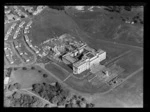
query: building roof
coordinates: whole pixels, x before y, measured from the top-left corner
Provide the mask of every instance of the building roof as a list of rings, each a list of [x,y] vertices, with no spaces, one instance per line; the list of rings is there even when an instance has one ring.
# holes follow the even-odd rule
[[[84,55],[88,53],[89,53],[89,51],[85,49],[84,48],[83,53]]]
[[[74,62],[73,66],[77,67],[85,63],[87,59],[90,59],[87,57],[83,56],[83,58],[75,63]]]
[[[85,63],[88,58],[89,60],[94,57],[96,56],[91,52],[88,50],[83,48],[86,46],[86,45],[82,48],[84,49],[83,54],[84,55],[80,61],[78,61],[72,65],[76,67],[77,67]]]
[[[95,56],[90,52],[86,54],[87,57],[92,58]]]
[[[73,64],[74,67],[78,67],[83,64],[85,64],[85,61],[81,61],[81,60]]]
[[[99,54],[101,54],[105,52],[106,51],[104,51],[101,49],[100,49],[96,52]]]
[[[68,54],[67,54],[63,56],[64,58],[72,63],[73,63],[78,60],[76,60],[76,59],[72,57]]]

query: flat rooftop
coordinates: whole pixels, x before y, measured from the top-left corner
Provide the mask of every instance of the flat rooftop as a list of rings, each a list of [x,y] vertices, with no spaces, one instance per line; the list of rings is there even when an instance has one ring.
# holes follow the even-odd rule
[[[83,58],[75,63],[74,62],[73,66],[77,67],[85,63],[85,60],[89,58],[84,56],[83,57]]]
[[[87,57],[92,58],[95,56],[90,52],[86,54]]]
[[[78,60],[72,57],[68,54],[66,55],[64,55],[63,58],[64,58],[72,63],[73,63]]]
[[[96,52],[99,54],[101,54],[105,52],[104,50],[100,49]]]
[[[83,50],[83,54],[88,54],[86,53],[91,52],[85,49]]]

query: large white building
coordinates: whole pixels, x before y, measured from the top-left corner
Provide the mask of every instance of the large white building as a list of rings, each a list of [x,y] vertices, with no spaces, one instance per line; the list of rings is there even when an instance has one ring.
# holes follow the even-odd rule
[[[106,52],[102,50],[101,49],[96,52],[95,50],[91,48],[86,45],[84,45],[78,48],[78,49],[68,53],[63,56],[63,58],[62,58],[64,63],[70,65],[72,65],[73,73],[75,74],[79,74],[86,70],[90,69],[93,66],[99,64],[99,62],[100,62],[105,59],[106,59]],[[81,59],[79,60],[77,57],[78,54],[82,54],[83,55]]]
[[[79,74],[86,70],[90,69],[92,66],[99,64],[102,60],[106,59],[106,52],[102,50],[98,50],[100,51],[98,52],[94,55],[94,54],[91,53],[93,52],[90,52],[84,55],[83,59],[75,63],[73,63],[73,73],[75,74]]]

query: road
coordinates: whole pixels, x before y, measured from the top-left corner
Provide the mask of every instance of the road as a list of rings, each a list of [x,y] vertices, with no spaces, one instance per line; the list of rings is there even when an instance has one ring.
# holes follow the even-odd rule
[[[143,47],[140,47],[131,45],[120,43],[115,42],[111,41],[101,40],[103,39],[99,39],[97,40],[102,41],[107,43],[111,43],[117,45],[123,46],[126,47],[130,47],[131,48],[143,50]]]

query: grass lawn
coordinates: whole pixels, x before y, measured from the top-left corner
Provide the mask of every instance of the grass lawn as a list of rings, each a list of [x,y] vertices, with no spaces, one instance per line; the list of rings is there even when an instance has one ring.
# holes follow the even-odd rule
[[[78,79],[74,78],[75,77],[71,77],[64,82],[74,89],[82,93],[86,93],[91,94],[99,93],[108,91],[110,88],[110,87],[105,84],[105,83],[101,85],[97,84],[99,85],[92,85],[90,81],[89,83],[86,79],[80,79],[82,80]]]
[[[62,62],[60,62],[56,63],[60,65],[58,66],[60,66],[64,69],[70,73],[73,73],[73,70],[68,66]]]
[[[69,75],[70,74],[67,74],[62,70],[55,65],[51,63],[50,63],[46,65],[45,68],[46,69],[52,73],[60,79],[62,80],[66,79]]]
[[[53,83],[57,81],[56,79],[41,69],[39,68],[41,67],[34,67],[37,69],[33,70],[30,70],[29,68],[26,70],[19,70],[14,72],[12,76],[12,77],[14,80],[14,82],[16,82],[20,83],[22,88],[29,88],[33,85],[32,84],[41,82],[45,82],[46,81],[48,83]],[[43,74],[47,74],[48,76],[47,78],[43,78]],[[41,71],[41,73],[37,72],[40,71]]]
[[[89,71],[90,73],[90,69],[89,69],[87,70],[86,70],[79,74],[72,74],[77,78],[82,79],[86,77],[90,74]]]
[[[115,43],[111,43],[108,41],[109,42],[105,41],[101,41],[100,39],[94,40],[96,39],[91,39],[93,38],[88,36],[84,33],[81,34],[83,35],[80,35],[83,41],[84,40],[90,47],[99,50],[97,49],[101,49],[105,51],[106,51],[106,55],[107,57],[105,61],[105,62],[112,59],[113,58],[114,58],[125,52],[129,50],[131,50],[131,48],[126,47],[119,45],[113,44]]]
[[[80,92],[85,93],[91,93],[92,91],[91,92],[92,86],[91,84],[90,86],[90,82],[89,84],[87,80],[83,80],[77,79],[73,77],[71,77],[65,81],[65,83],[74,89]]]
[[[19,72],[15,72],[13,76],[14,82],[17,82],[21,84],[21,88],[29,88],[33,85],[32,84],[40,82],[42,82],[42,79],[40,75],[35,72],[31,71],[17,71]]]
[[[118,65],[125,69],[124,73],[123,73],[122,77],[124,77],[124,78],[128,76],[135,71],[142,67],[143,67],[143,59],[142,52],[137,51],[133,51],[132,53],[124,57],[117,62]]]
[[[139,72],[125,82],[125,83],[118,87],[109,94],[113,94],[114,96],[115,97],[125,104],[125,106],[131,107],[131,106],[135,107],[134,106],[142,107],[143,103],[143,71],[141,71]]]

